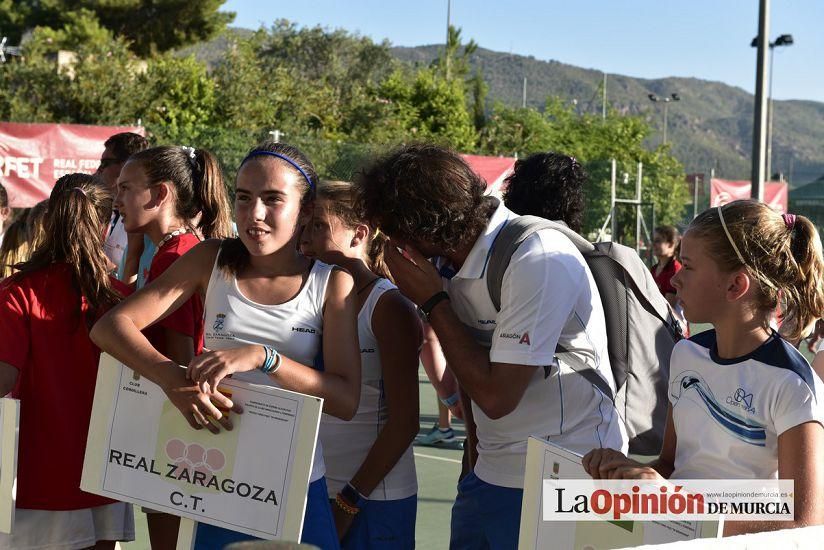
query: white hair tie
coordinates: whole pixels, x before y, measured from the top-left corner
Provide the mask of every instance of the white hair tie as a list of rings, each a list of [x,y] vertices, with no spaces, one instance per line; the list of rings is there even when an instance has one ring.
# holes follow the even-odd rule
[[[181,149],[187,154],[190,159],[194,160],[196,156],[196,149],[192,147],[188,146],[181,146]]]

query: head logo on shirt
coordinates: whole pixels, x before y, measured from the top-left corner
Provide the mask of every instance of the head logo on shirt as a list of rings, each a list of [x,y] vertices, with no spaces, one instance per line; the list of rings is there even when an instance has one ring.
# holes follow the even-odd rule
[[[222,313],[218,313],[215,318],[214,325],[213,323],[213,328],[216,332],[217,331],[223,330],[224,326],[224,323],[226,315]]]
[[[744,418],[732,412],[719,403],[706,381],[698,373],[691,371],[685,371],[671,382],[670,393],[674,401],[673,407],[677,406],[681,399],[686,399],[698,405],[725,431],[743,442],[757,446],[765,446],[766,436],[765,426]],[[752,396],[741,389],[741,402],[748,398],[751,402]],[[728,397],[727,402],[734,401],[735,397]]]

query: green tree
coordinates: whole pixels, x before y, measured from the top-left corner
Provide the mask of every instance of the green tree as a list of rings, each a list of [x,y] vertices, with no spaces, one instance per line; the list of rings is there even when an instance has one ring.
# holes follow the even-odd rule
[[[440,56],[433,61],[432,67],[437,69],[441,75],[448,80],[454,78],[465,79],[470,71],[470,67],[469,63],[471,56],[477,51],[478,45],[472,38],[465,46],[462,42],[461,29],[451,25],[448,27],[447,40],[445,47]]]
[[[277,111],[276,90],[283,86],[283,79],[291,76],[287,74],[277,76],[283,77],[276,79],[270,78],[263,61],[259,55],[259,51],[268,34],[261,30],[247,40],[232,40],[225,56],[212,73],[216,87],[215,119],[221,125],[227,128],[267,127],[274,124]]]
[[[480,136],[480,149],[485,154],[526,156],[533,153],[552,150],[575,157],[585,166],[589,174],[589,181],[585,190],[587,204],[583,229],[589,233],[599,229],[609,211],[611,160],[616,159],[618,174],[628,173],[632,189],[618,188],[618,195],[627,198],[634,194],[637,163],[643,162],[642,200],[655,204],[656,218],[660,223],[676,223],[682,219],[683,204],[688,200],[683,168],[667,147],[660,147],[653,151],[646,150],[643,143],[651,128],[641,117],[621,116],[611,110],[605,121],[598,115],[576,113],[573,107],[555,98],[549,98],[543,112],[530,108],[510,108],[497,103]],[[631,212],[624,208],[619,214],[622,225],[632,227],[623,234],[634,242],[634,219],[629,223]]]
[[[446,144],[460,151],[468,151],[474,149],[476,137],[472,121],[465,102],[465,91],[463,81],[455,79],[449,81],[438,75],[434,68],[422,68],[411,74],[398,70],[382,83],[379,92],[381,98],[386,101],[387,115],[375,134],[392,141],[407,140],[430,140]]]
[[[469,81],[469,87],[471,95],[471,109],[474,126],[477,132],[481,132],[486,124],[486,99],[489,88],[484,79],[480,68]]]
[[[0,116],[9,120],[25,121],[94,123],[111,124],[135,121],[135,107],[138,103],[134,84],[142,66],[122,39],[115,39],[109,31],[99,26],[90,12],[78,11],[59,29],[40,27],[34,30],[31,38],[23,45],[23,58],[11,60],[0,67]],[[57,51],[72,47],[62,65],[58,66]]]
[[[0,27],[13,43],[19,42],[26,31],[38,27],[61,28],[81,11],[93,13],[100,25],[128,41],[132,50],[142,57],[148,56],[211,38],[224,29],[234,18],[234,13],[217,11],[226,0],[201,0],[188,2],[179,0],[45,0],[0,0]]]
[[[271,29],[268,40],[260,49],[259,55],[267,72],[269,82],[277,85],[275,101],[278,106],[276,117],[279,126],[313,132],[325,138],[337,140],[369,132],[361,126],[369,127],[381,111],[374,106],[376,86],[392,71],[395,63],[390,56],[388,42],[377,44],[367,38],[354,35],[342,30],[329,31],[320,27],[300,28],[286,20],[277,20]],[[280,76],[288,76],[287,85],[280,85]]]
[[[208,74],[206,66],[198,61],[192,56],[182,59],[166,55],[159,58],[150,64],[145,74],[141,75],[138,84],[141,96],[143,108],[141,115],[147,126],[153,129],[161,141],[186,144],[197,143],[201,133],[214,123],[214,114],[216,101],[215,82]]]

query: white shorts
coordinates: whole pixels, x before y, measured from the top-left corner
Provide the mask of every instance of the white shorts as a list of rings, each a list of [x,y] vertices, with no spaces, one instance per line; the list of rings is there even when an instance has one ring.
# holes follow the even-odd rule
[[[77,550],[93,546],[99,541],[133,541],[135,536],[133,509],[131,505],[120,502],[93,508],[63,511],[16,509],[12,535],[0,534],[0,549],[31,550]]]

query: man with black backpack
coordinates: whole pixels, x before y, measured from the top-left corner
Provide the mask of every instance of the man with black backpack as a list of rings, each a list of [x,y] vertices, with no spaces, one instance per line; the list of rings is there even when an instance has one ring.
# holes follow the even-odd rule
[[[472,407],[463,402],[466,416],[475,419],[478,455],[472,472],[461,480],[452,516],[451,548],[513,548],[517,547],[527,440],[532,435],[583,454],[598,446],[626,450],[627,439],[622,420],[609,396],[616,392],[608,355],[605,318],[595,281],[580,251],[563,233],[546,227],[531,234],[514,248],[501,282],[500,307],[495,307],[486,278],[496,239],[516,215],[493,198],[483,196],[485,185],[457,154],[429,144],[405,146],[381,159],[359,177],[359,205],[366,218],[391,238],[393,246],[386,250],[386,261],[401,291],[418,305],[421,315],[434,329],[448,362]]]

